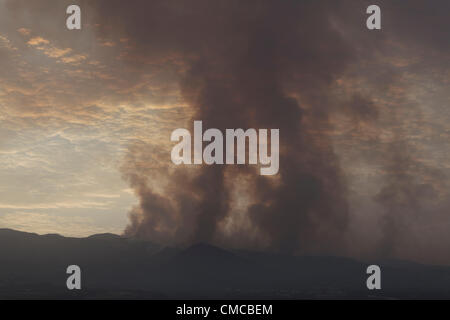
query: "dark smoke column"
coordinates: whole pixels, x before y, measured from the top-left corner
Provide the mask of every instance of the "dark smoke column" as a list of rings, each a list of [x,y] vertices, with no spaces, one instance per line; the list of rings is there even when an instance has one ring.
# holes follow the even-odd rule
[[[244,178],[252,187],[245,196],[252,200],[246,214],[251,223],[250,230],[233,235],[233,244],[238,238],[243,247],[249,243],[247,233],[258,233],[269,248],[290,252],[314,251],[329,252],[343,248],[348,216],[347,191],[337,159],[327,135],[329,109],[333,107],[327,96],[327,88],[352,58],[353,53],[330,23],[327,13],[334,9],[334,3],[321,4],[304,1],[277,2],[273,1],[244,2],[240,1],[200,1],[192,2],[136,1],[132,10],[121,10],[122,2],[97,3],[109,18],[116,16],[122,32],[133,40],[140,55],[177,55],[183,60],[183,70],[180,74],[180,84],[183,97],[193,110],[190,124],[195,120],[202,120],[205,128],[217,128],[223,131],[228,128],[280,128],[280,171],[277,177],[262,177],[245,167],[237,169],[224,166],[204,166],[194,175],[187,174],[185,167],[167,171],[168,183],[164,192],[153,190],[148,182],[153,178],[134,162],[124,165],[124,174],[140,199],[140,205],[132,211],[128,234],[168,243],[187,243],[199,241],[228,243],[227,235],[221,231],[221,224],[232,215],[230,181],[238,182]],[[306,109],[299,105],[298,96],[308,105]],[[131,154],[128,160],[137,158]]]

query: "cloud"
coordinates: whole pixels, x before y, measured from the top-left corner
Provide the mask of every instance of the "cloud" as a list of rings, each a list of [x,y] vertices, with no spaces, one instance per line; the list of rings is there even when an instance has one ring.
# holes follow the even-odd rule
[[[88,58],[84,55],[80,55],[80,54],[78,55],[74,55],[69,57],[65,57],[61,59],[62,62],[70,64],[74,64],[79,63],[87,59]]]
[[[49,44],[50,42],[50,41],[41,37],[32,37],[27,43],[32,46],[38,46],[44,44]]]
[[[20,28],[16,30],[22,35],[25,36],[29,36],[31,34],[31,30],[26,28]]]
[[[86,202],[77,201],[75,202],[71,202],[49,203],[39,203],[23,205],[0,203],[0,209],[26,209],[30,210],[45,209],[80,209],[78,208],[89,209],[95,208],[99,209],[103,208],[104,209],[109,206],[109,203],[88,201]]]

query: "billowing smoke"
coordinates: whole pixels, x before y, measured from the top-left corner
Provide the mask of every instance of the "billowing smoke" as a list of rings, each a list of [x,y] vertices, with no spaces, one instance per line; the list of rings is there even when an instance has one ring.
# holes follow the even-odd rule
[[[228,128],[280,128],[280,171],[277,177],[260,177],[250,167],[204,166],[199,169],[171,167],[168,152],[166,159],[165,177],[161,177],[162,167],[156,175],[152,170],[144,170],[134,156],[129,156],[123,172],[140,199],[140,204],[131,213],[131,222],[125,233],[171,243],[186,243],[199,241],[249,244],[259,239],[265,246],[289,252],[313,250],[328,251],[343,247],[348,218],[347,191],[346,184],[337,159],[326,131],[329,126],[328,117],[334,103],[327,97],[328,88],[354,57],[354,52],[330,22],[330,15],[337,6],[331,2],[319,4],[303,1],[276,2],[272,1],[243,2],[239,1],[214,2],[199,1],[193,2],[139,1],[133,2],[134,10],[121,10],[121,2],[109,1],[99,10],[122,26],[125,35],[132,38],[141,54],[159,55],[176,55],[180,60],[184,70],[180,75],[180,85],[183,98],[192,110],[191,122],[201,120],[205,128],[217,128],[223,131]],[[237,218],[235,202],[246,202],[240,208],[244,225],[238,226],[231,220]],[[236,198],[235,191],[239,184],[247,185],[247,189]],[[166,182],[154,187],[158,176]],[[303,108],[300,99],[309,106]]]
[[[401,132],[399,137],[387,145],[382,141],[387,121],[379,125],[379,105],[373,102],[376,97],[363,90],[346,92],[351,97],[337,102],[333,86],[348,75],[350,66],[360,65],[368,70],[367,79],[379,82],[377,92],[387,91],[401,82],[398,77],[399,72],[387,67],[383,57],[386,48],[395,48],[402,53],[406,49],[385,44],[405,37],[404,45],[416,50],[422,45],[448,51],[448,31],[439,31],[435,43],[430,40],[431,27],[416,28],[415,12],[424,4],[417,1],[409,2],[416,9],[407,11],[393,4],[383,3],[383,27],[394,30],[387,41],[385,32],[371,33],[365,29],[365,4],[353,1],[338,2],[332,1],[135,1],[127,4],[122,1],[111,0],[92,4],[101,15],[101,32],[110,33],[109,26],[117,33],[129,39],[136,59],[128,63],[139,64],[144,56],[150,61],[166,58],[176,61],[182,98],[188,105],[189,122],[181,124],[191,126],[194,120],[202,120],[204,128],[217,128],[223,131],[228,128],[280,128],[280,171],[276,177],[259,176],[252,167],[244,166],[230,166],[174,167],[170,161],[170,139],[167,135],[167,150],[147,144],[131,145],[123,169],[123,175],[139,198],[139,204],[131,212],[126,234],[171,244],[184,244],[201,241],[244,247],[260,247],[289,252],[344,253],[349,246],[349,187],[332,140],[333,125],[332,116],[339,112],[358,123],[361,135],[367,135],[367,124],[378,127],[373,143],[377,151],[386,152],[385,157],[380,157],[380,165],[386,169],[386,180],[374,199],[386,209],[381,227],[384,234],[378,245],[378,252],[390,257],[399,233],[405,229],[409,208],[419,208],[421,199],[433,194],[432,187],[413,187],[411,171],[405,172],[405,167],[412,164],[409,147],[404,143],[409,133]],[[380,60],[380,73],[371,63],[371,58]],[[419,46],[411,38],[412,31],[417,29]],[[435,7],[426,4],[424,9],[431,16]],[[405,62],[394,61],[396,66]],[[394,116],[390,124],[398,120]]]

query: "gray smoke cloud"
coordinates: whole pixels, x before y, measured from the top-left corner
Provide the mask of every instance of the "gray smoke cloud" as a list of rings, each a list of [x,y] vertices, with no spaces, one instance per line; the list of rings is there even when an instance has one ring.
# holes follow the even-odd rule
[[[139,10],[120,10],[120,4],[113,1],[98,9],[107,16],[127,21],[122,24],[125,34],[132,37],[143,53],[161,52],[181,55],[186,70],[180,81],[183,96],[193,111],[192,120],[202,120],[205,127],[220,128],[280,128],[280,171],[278,180],[251,175],[250,168],[231,169],[225,166],[203,167],[191,178],[180,168],[170,172],[164,193],[153,191],[147,182],[148,176],[137,174],[136,166],[125,165],[124,175],[140,198],[140,204],[131,214],[131,223],[126,232],[131,235],[144,236],[154,240],[182,243],[201,241],[228,241],[219,226],[232,215],[229,180],[237,181],[246,177],[249,185],[248,196],[254,200],[245,212],[252,229],[261,234],[270,248],[291,252],[302,250],[332,251],[343,246],[348,216],[345,181],[329,139],[325,133],[312,134],[301,122],[308,121],[310,127],[327,126],[329,109],[333,108],[326,99],[328,87],[354,57],[354,51],[330,24],[329,15],[337,5],[329,3],[315,4],[304,2],[277,3],[272,1],[248,2],[197,2],[193,3],[139,2]],[[311,107],[307,112],[292,95],[301,94]],[[233,234],[246,244],[245,234]],[[329,44],[323,46],[325,38]]]
[[[95,9],[104,16],[103,23],[115,25],[114,30],[132,39],[137,54],[152,57],[172,55],[179,59],[183,70],[180,74],[180,86],[183,98],[191,109],[191,120],[202,120],[206,128],[279,128],[281,135],[280,173],[277,179],[253,175],[251,168],[203,167],[192,174],[185,168],[159,169],[158,176],[164,175],[167,182],[163,189],[153,187],[156,177],[138,165],[142,162],[125,163],[123,173],[140,198],[140,205],[130,213],[131,222],[125,233],[167,243],[216,242],[243,247],[255,245],[259,240],[267,248],[288,252],[345,253],[352,242],[348,228],[350,216],[348,198],[349,188],[329,132],[334,128],[329,118],[338,112],[351,117],[355,123],[379,123],[379,107],[373,100],[373,96],[354,91],[343,103],[335,101],[330,88],[354,64],[385,54],[388,42],[400,38],[404,46],[448,51],[448,27],[437,31],[432,27],[446,19],[441,11],[444,2],[430,4],[419,1],[408,2],[409,9],[398,3],[383,2],[383,28],[395,30],[388,38],[385,32],[369,33],[364,28],[366,4],[353,1],[338,3],[330,1],[311,2],[307,1],[196,2],[184,2],[136,1],[126,6],[118,1],[98,2]],[[419,210],[421,199],[434,192],[428,185],[412,183],[414,173],[403,170],[415,163],[403,132],[397,131],[399,137],[387,147],[380,147],[387,155],[381,164],[388,173],[384,185],[374,199],[386,209],[380,226],[383,235],[375,251],[382,256],[391,256],[407,227],[411,209]],[[249,204],[243,211],[247,224],[227,233],[223,226],[236,217],[232,206],[234,185],[230,181],[245,183]],[[386,68],[378,77],[370,75],[380,91],[400,82],[398,71]],[[393,113],[392,123],[399,121]]]

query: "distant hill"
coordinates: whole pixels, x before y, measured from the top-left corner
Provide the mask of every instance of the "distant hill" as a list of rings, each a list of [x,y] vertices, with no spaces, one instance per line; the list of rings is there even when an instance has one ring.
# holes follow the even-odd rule
[[[248,251],[230,251],[206,244],[198,244],[185,248],[162,247],[150,242],[126,238],[111,234],[94,235],[86,238],[70,238],[57,235],[39,235],[0,228],[0,299],[76,299],[146,299],[197,298],[312,299],[321,298],[332,299],[355,298],[361,299],[380,298],[450,298],[450,268],[428,266],[400,261],[378,261],[382,269],[382,291],[370,291],[366,289],[366,269],[368,264],[347,258],[329,257],[296,256]],[[82,272],[82,291],[70,291],[66,289],[66,267],[72,264],[80,265]]]

